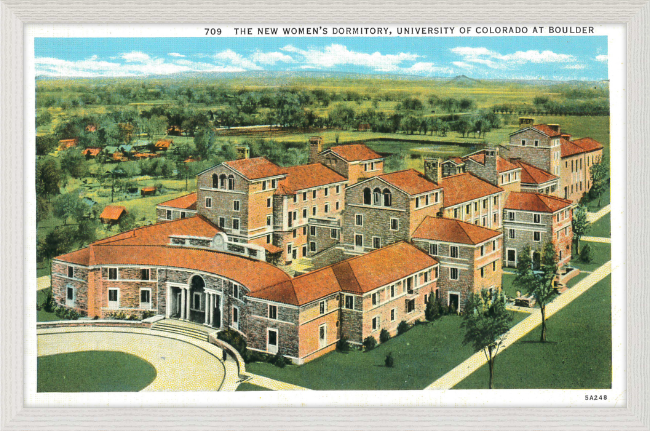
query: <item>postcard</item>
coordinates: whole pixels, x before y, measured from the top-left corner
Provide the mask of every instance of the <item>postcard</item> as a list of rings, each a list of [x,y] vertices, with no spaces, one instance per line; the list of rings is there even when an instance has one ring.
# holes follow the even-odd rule
[[[594,25],[327,25],[96,26],[29,27],[26,40],[28,113],[35,126],[28,131],[30,216],[35,259],[29,293],[28,401],[34,405],[96,406],[103,405],[225,406],[236,405],[625,406],[625,284],[624,279],[625,103],[625,27]]]

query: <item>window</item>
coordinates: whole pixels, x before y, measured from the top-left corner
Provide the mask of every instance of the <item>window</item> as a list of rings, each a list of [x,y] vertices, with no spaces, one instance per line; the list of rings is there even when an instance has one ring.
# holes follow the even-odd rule
[[[172,211],[170,210],[166,210],[166,219],[168,220],[172,220]]]
[[[108,279],[111,280],[117,280],[118,276],[117,273],[117,268],[108,268]]]
[[[329,188],[327,187],[323,189],[324,191],[324,195],[325,197],[329,196]]]
[[[226,175],[225,174],[221,174],[219,178],[219,188],[224,189],[226,189],[227,179]]]
[[[315,199],[317,198],[317,190],[314,190],[312,193],[312,198]]]
[[[391,285],[390,288],[390,292],[391,298],[394,298],[395,296],[395,285]]]
[[[533,240],[537,242],[541,241],[541,236],[540,232],[534,232],[533,235]]]
[[[261,182],[262,188],[262,190],[266,190],[267,188],[267,183],[269,182],[265,181],[263,181]]]
[[[450,268],[450,271],[449,276],[451,280],[458,280],[458,269],[456,268]]]
[[[316,242],[312,241],[310,243],[310,252],[316,252],[317,248],[316,247]]]
[[[337,185],[335,191],[336,189],[336,194],[339,194],[340,192],[340,185]]]
[[[324,207],[324,212],[325,214],[329,213],[330,205],[328,204],[327,203]]]
[[[415,299],[413,299],[408,301],[407,302],[407,313],[411,313],[411,312],[415,311]]]
[[[119,307],[119,289],[115,288],[109,288],[108,291],[108,304],[109,308],[114,309],[120,308]]]
[[[492,251],[495,251],[497,246],[497,244],[496,240],[493,240],[492,243]]]
[[[75,304],[75,288],[72,286],[67,286],[66,289],[66,306],[74,306]]]
[[[302,217],[303,219],[307,218],[308,214],[307,212],[307,208],[303,208],[302,213]]]
[[[471,205],[469,204],[467,204],[465,209],[466,209],[465,213],[468,214],[470,214],[471,209]]]
[[[373,191],[373,205],[377,205],[377,206],[381,205],[381,191],[379,188],[375,188]]]
[[[486,247],[482,245],[480,248],[480,256],[484,256],[485,248]]]
[[[140,308],[146,309],[150,309],[151,307],[151,289],[145,288],[147,289],[141,289],[140,292]]]
[[[233,297],[238,298],[239,298],[239,286],[237,284],[233,284]]]
[[[233,200],[233,210],[237,212],[240,211],[240,202],[239,200],[235,200],[234,202]]]
[[[515,234],[515,229],[510,229],[508,230],[509,234],[509,238],[514,239],[516,237]]]
[[[312,216],[316,216],[317,214],[317,207],[315,206],[313,207],[312,208]]]
[[[302,194],[302,198],[303,202],[306,201],[307,201],[307,192],[303,192]]]
[[[415,208],[419,208],[420,204],[420,198],[418,197],[416,197],[415,202]]]
[[[363,201],[364,205],[371,205],[371,190],[368,188],[364,188],[363,193]]]
[[[373,305],[377,305],[379,301],[379,296],[378,292],[371,294],[372,304]]]
[[[319,348],[323,348],[326,347],[327,343],[327,326],[328,325],[324,324],[319,326]]]
[[[225,228],[225,218],[223,217],[219,217],[219,223],[218,223],[220,228]]]
[[[439,201],[439,196],[437,191],[434,195],[434,203],[438,203]]]
[[[186,213],[185,212],[181,212],[180,214],[180,218],[183,219],[187,218],[186,217]]]
[[[292,236],[293,238],[297,238],[297,229],[294,229],[292,232]]]
[[[393,206],[392,205],[392,196],[390,190],[386,189],[384,189],[383,192],[383,205],[387,207]]]
[[[373,237],[373,248],[377,249],[380,248],[381,248],[381,241],[380,237]]]
[[[233,175],[229,175],[228,178],[228,190],[234,190],[235,186],[234,188],[235,183],[234,181],[234,177]]]
[[[267,215],[266,218],[266,224],[267,226],[271,226],[272,224],[272,215]]]
[[[458,258],[459,252],[458,247],[456,246],[450,246],[450,257],[454,258]]]
[[[340,203],[338,200],[335,204],[336,211],[337,210],[341,209],[340,208]]]
[[[302,230],[302,234],[305,235],[307,235],[307,226],[303,226]]]
[[[354,297],[350,295],[346,295],[345,300],[345,308],[348,309],[354,309]]]
[[[267,244],[271,244],[272,240],[272,235],[267,235],[266,238],[266,242]]]
[[[488,200],[486,199],[485,198],[482,202],[482,208],[484,209],[488,208],[487,207]]]
[[[271,179],[271,187],[273,188],[277,188],[277,184],[278,180],[277,179],[273,179],[272,181]]]
[[[233,218],[232,222],[232,226],[233,230],[239,230],[240,228],[240,220],[237,218]]]
[[[276,320],[277,318],[277,306],[273,305],[269,305],[268,310],[268,318]]]
[[[391,321],[393,321],[394,323],[396,316],[396,309],[391,309],[390,316]]]
[[[212,188],[216,188],[215,189],[219,187],[219,183],[217,174],[213,174],[212,177]]]
[[[454,208],[454,218],[456,218],[457,220],[458,216],[458,208]]]
[[[141,280],[150,280],[150,270],[148,269],[141,269]]]
[[[521,146],[525,146],[526,145],[526,141],[527,140],[523,139],[521,141]]]
[[[541,215],[539,214],[534,214],[534,223],[540,223],[541,221]]]
[[[308,249],[306,244],[304,245],[303,245],[301,250],[302,252],[302,257],[306,257],[307,255],[307,251]]]
[[[534,146],[537,147],[539,146],[539,140],[534,140]]]
[[[391,218],[390,221],[390,230],[398,230],[399,228],[399,220],[396,218]]]
[[[514,221],[515,219],[515,212],[511,211],[509,211],[508,214],[508,218],[510,221]]]
[[[330,235],[332,239],[337,239],[338,235],[337,230],[333,228],[332,227]]]
[[[494,273],[496,270],[496,262],[495,260],[492,264],[492,269]]]
[[[316,236],[316,226],[310,226],[310,235],[312,236]]]
[[[69,278],[73,278],[74,274],[74,267],[70,266],[68,266],[67,269],[67,275]]]
[[[474,204],[474,210],[475,212],[478,211],[478,202],[475,201]]]
[[[379,328],[380,324],[380,320],[379,316],[377,316],[372,319],[372,330],[375,331]]]
[[[206,197],[205,200],[205,207],[207,208],[211,208],[212,206],[212,199],[210,197]]]
[[[267,208],[271,208],[272,204],[272,200],[271,198],[267,198]]]
[[[484,267],[480,268],[480,274],[481,278],[484,278]]]
[[[438,255],[438,245],[433,243],[432,243],[430,244],[429,245],[429,254],[434,256]]]
[[[496,206],[498,205],[498,198],[496,195],[493,199],[493,205]]]
[[[355,216],[355,225],[358,226],[363,226],[363,215],[359,214],[358,214],[356,215]]]
[[[326,301],[320,301],[319,306],[319,311],[322,316],[323,313],[324,315],[327,310],[327,305]]]

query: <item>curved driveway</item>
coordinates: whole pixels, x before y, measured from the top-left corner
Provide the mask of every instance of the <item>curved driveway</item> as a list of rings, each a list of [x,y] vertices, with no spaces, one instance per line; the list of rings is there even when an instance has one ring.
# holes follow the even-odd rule
[[[236,363],[230,357],[225,363],[221,360],[222,350],[209,343],[182,336],[167,334],[139,328],[117,328],[69,327],[63,328],[39,329],[37,338],[38,348],[38,356],[42,356],[81,351],[98,350],[118,351],[128,353],[143,358],[155,367],[157,374],[153,382],[142,391],[234,391],[238,384],[238,372]]]

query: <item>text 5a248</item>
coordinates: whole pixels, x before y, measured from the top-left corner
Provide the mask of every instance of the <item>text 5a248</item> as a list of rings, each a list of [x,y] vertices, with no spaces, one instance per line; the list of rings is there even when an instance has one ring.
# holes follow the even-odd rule
[[[204,28],[205,32],[205,35],[209,35],[213,36],[218,35],[216,36],[221,35],[222,30],[219,28]]]
[[[585,395],[585,400],[588,401],[594,401],[607,400],[607,395]]]

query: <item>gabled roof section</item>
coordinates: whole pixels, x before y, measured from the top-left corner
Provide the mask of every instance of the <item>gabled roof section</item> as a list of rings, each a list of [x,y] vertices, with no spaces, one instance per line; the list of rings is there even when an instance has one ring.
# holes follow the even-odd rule
[[[476,245],[501,235],[501,232],[461,221],[454,219],[431,217],[426,217],[413,234],[414,239],[418,238],[423,239],[438,241],[471,245]]]
[[[442,162],[443,164],[448,163],[452,163],[456,165],[460,165],[464,164],[464,162],[463,158],[456,156],[452,156]]]
[[[583,148],[577,145],[573,141],[569,141],[564,138],[560,139],[561,149],[561,158],[569,157],[585,152]]]
[[[79,250],[74,251],[57,257],[55,259],[66,262],[85,266],[89,266],[90,254],[90,250],[88,246]]]
[[[333,146],[323,151],[323,152],[330,151],[336,154],[344,160],[349,162],[382,159],[383,157],[362,143],[354,143],[343,145]]]
[[[123,213],[126,213],[126,208],[123,206],[111,205],[107,205],[101,213],[100,218],[104,219],[113,220],[119,220]]]
[[[539,124],[531,126],[536,129],[550,137],[552,137],[561,136],[561,132],[555,130],[549,126],[545,124]]]
[[[223,162],[223,164],[231,168],[249,180],[253,180],[276,176],[282,175],[284,173],[282,168],[263,157],[256,157],[258,158],[243,159]]]
[[[518,167],[511,163],[506,159],[502,157],[497,155],[496,158],[496,164],[497,172],[501,173],[517,169]],[[485,166],[485,152],[480,152],[482,153],[477,153],[466,157],[465,159],[469,159],[481,164]]]
[[[410,195],[416,195],[430,191],[436,190],[441,188],[441,186],[425,178],[423,174],[413,169],[409,169],[380,175],[379,178]]]
[[[580,147],[586,152],[601,150],[603,149],[603,145],[597,141],[593,139],[588,137],[584,137],[576,140],[570,141],[575,145]]]
[[[171,200],[160,203],[158,206],[162,206],[181,209],[193,210],[197,210],[197,192],[192,192],[194,193],[187,194]]]
[[[314,164],[301,165],[285,168],[283,172],[288,175],[280,181],[278,189],[278,194],[294,194],[298,191],[320,186],[347,181],[347,179],[321,163],[312,163]]]
[[[507,199],[504,207],[505,209],[538,212],[552,213],[569,207],[572,205],[572,201],[553,196],[538,193],[522,192],[511,192]]]
[[[558,177],[544,170],[532,165],[525,162],[520,159],[511,159],[510,162],[515,165],[521,168],[521,182],[529,184],[543,184],[558,179]]]
[[[446,177],[440,179],[439,184],[444,189],[443,196],[444,207],[454,206],[461,203],[485,197],[499,192],[503,192],[502,188],[493,185],[470,173],[462,173]]]

